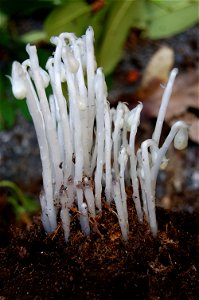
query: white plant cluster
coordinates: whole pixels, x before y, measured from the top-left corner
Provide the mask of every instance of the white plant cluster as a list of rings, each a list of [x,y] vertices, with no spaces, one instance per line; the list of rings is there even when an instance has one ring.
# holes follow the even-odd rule
[[[167,161],[165,155],[173,139],[175,148],[182,149],[187,146],[188,136],[188,126],[183,122],[179,121],[173,125],[163,145],[159,145],[160,136],[165,115],[173,84],[177,73],[177,68],[172,71],[167,85],[165,89],[153,136],[141,144],[140,148],[136,153],[135,146],[135,139],[140,120],[140,114],[143,106],[140,102],[135,108],[130,111],[127,105],[120,102],[116,108],[110,108],[107,98],[107,89],[102,69],[97,67],[94,52],[94,35],[93,30],[90,26],[81,38],[77,38],[73,33],[63,33],[58,37],[51,37],[51,43],[55,45],[53,56],[48,59],[45,70],[40,67],[36,47],[27,44],[26,50],[30,57],[21,64],[17,62],[13,63],[11,79],[13,93],[17,99],[26,98],[27,104],[34,123],[40,150],[43,174],[43,191],[40,197],[43,224],[46,232],[53,232],[57,226],[57,220],[60,215],[66,242],[70,234],[71,208],[76,206],[79,212],[79,218],[82,230],[87,236],[91,232],[89,219],[102,211],[102,195],[105,195],[105,201],[110,204],[114,201],[119,223],[124,240],[128,240],[128,230],[129,232],[126,186],[132,185],[132,205],[135,205],[138,219],[143,222],[144,215],[150,226],[153,236],[157,235],[157,228],[155,208],[155,196],[156,182],[159,169],[166,167]],[[47,96],[46,89],[50,85],[51,95]]]

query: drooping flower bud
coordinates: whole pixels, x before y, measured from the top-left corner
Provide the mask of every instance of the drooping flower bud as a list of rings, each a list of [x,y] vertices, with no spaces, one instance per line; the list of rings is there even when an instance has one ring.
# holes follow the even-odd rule
[[[47,88],[49,84],[50,80],[50,78],[48,74],[45,70],[40,67],[40,72],[42,79],[44,88]]]
[[[187,127],[183,127],[181,128],[180,128],[176,135],[174,139],[174,147],[178,150],[182,150],[186,148],[188,144],[188,131]]]
[[[12,67],[11,79],[12,87],[12,91],[15,97],[20,100],[25,98],[26,96],[26,88],[23,76],[24,72],[22,67],[20,63],[16,61],[14,61]]]

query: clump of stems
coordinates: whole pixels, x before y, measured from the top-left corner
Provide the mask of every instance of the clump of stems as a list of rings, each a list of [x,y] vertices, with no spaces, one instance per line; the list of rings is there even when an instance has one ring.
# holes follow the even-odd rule
[[[142,102],[130,111],[127,105],[120,102],[117,107],[111,109],[107,99],[107,89],[102,68],[97,68],[94,52],[94,35],[93,30],[90,26],[84,35],[78,39],[73,33],[63,33],[56,37],[51,37],[51,43],[55,45],[55,50],[52,56],[48,59],[45,70],[40,67],[36,47],[28,44],[26,48],[29,58],[21,64],[15,61],[12,67],[11,81],[13,93],[17,99],[25,98],[35,127],[40,151],[43,174],[43,190],[40,196],[42,211],[42,221],[46,232],[53,232],[56,228],[59,215],[63,228],[66,242],[70,234],[71,210],[74,206],[78,209],[81,228],[85,235],[89,235],[91,231],[89,219],[102,212],[102,198],[105,194],[105,200],[108,204],[115,203],[116,212],[124,241],[128,240],[129,227],[126,188],[128,184],[132,185],[132,203],[135,207],[139,222],[143,222],[144,216],[147,220],[153,236],[157,235],[157,227],[155,207],[155,197],[156,183],[159,169],[165,167],[167,161],[165,156],[170,144],[174,141],[174,146],[178,149],[183,149],[187,146],[188,136],[188,126],[183,122],[179,121],[174,124],[162,145],[159,144],[163,124],[174,81],[177,74],[177,69],[173,69],[164,92],[156,124],[152,138],[144,141],[136,153],[135,146],[136,133],[140,122],[140,114],[143,107]],[[49,85],[52,93],[48,96],[46,90]]]

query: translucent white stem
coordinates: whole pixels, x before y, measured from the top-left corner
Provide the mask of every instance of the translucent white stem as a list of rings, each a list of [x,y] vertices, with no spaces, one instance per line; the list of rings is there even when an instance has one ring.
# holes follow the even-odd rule
[[[159,142],[163,124],[165,118],[166,112],[170,98],[172,92],[173,86],[178,70],[177,68],[176,68],[171,71],[169,79],[162,98],[161,104],[158,115],[156,123],[154,132],[152,137],[155,142],[159,145]]]
[[[82,185],[83,171],[83,166],[84,162],[83,158],[82,137],[81,133],[82,131],[80,119],[79,107],[78,98],[78,92],[76,88],[74,77],[74,75],[68,70],[70,69],[68,53],[67,54],[68,49],[66,47],[63,53],[63,60],[66,67],[66,74],[68,89],[69,97],[69,101],[71,102],[73,109],[71,113],[73,115],[71,115],[73,120],[74,130],[74,137],[75,159],[75,179],[74,177],[75,183],[78,208],[81,213],[81,210],[83,202],[83,189]],[[80,213],[80,222],[82,227],[82,223],[81,218],[82,220],[82,216]],[[84,231],[83,227],[82,229]]]
[[[60,167],[62,170],[64,166],[63,167],[64,157],[64,148],[65,150],[63,135],[63,127],[61,123],[60,112],[58,104],[55,96],[53,96],[54,100],[55,108],[56,117],[57,133],[59,146],[60,150],[62,164],[61,162]],[[65,182],[64,183],[65,185]]]
[[[85,177],[84,180],[84,193],[86,201],[88,206],[88,210],[91,215],[91,216],[95,217],[96,214],[95,209],[95,198],[93,193],[92,184],[90,180],[89,181],[87,177]]]
[[[71,111],[73,121],[74,131],[74,135],[75,155],[75,184],[80,181],[82,181],[83,173],[83,168],[84,160],[83,156],[82,139],[82,128],[80,119],[80,115],[78,99],[79,95],[75,84],[74,76],[69,70],[69,63],[67,49],[66,47],[63,53],[63,60],[66,67],[66,74],[68,89],[69,96],[69,100],[73,108],[72,113]]]
[[[83,127],[84,129],[83,133],[84,161],[84,167],[85,173],[87,176],[91,176],[91,172],[90,168],[91,168],[90,164],[91,152],[91,148],[89,147],[89,143],[92,144],[93,142],[93,133],[91,128],[89,131],[89,127],[88,108],[88,94],[86,86],[84,80],[84,76],[82,63],[80,59],[79,60],[80,66],[78,71],[77,74],[77,78],[79,90],[80,95],[83,106],[81,110],[80,111],[80,116],[82,120]],[[92,134],[91,135],[91,136],[88,135]]]
[[[102,181],[102,173],[104,158],[104,103],[105,99],[104,80],[104,76],[101,68],[99,68],[96,75],[95,82],[96,107],[96,124],[97,130],[96,134],[97,144],[97,163],[95,175],[95,191],[96,205],[99,210],[101,210],[101,203]]]
[[[51,159],[53,179],[54,189],[55,198],[57,198],[59,194],[59,190],[63,182],[63,175],[62,170],[60,170],[59,166],[61,162],[61,157],[60,150],[58,146],[58,141],[55,129],[53,125],[52,115],[51,115],[47,97],[46,94],[42,76],[41,75],[39,64],[36,47],[27,45],[26,49],[30,58],[30,62],[31,72],[40,102],[39,102],[43,116],[45,124],[46,129],[46,133]]]
[[[94,83],[96,65],[94,51],[94,33],[92,27],[89,27],[86,32],[85,38],[86,44],[86,67],[87,79],[88,99],[88,133],[90,141],[89,146],[89,150],[91,153],[92,144],[93,128],[95,116],[95,108],[96,110]]]
[[[124,121],[123,116],[124,113],[121,102],[120,104],[119,102],[116,112],[116,114],[114,124],[113,140],[113,165],[116,176],[118,176],[119,172],[118,158],[119,154],[121,136],[121,129],[123,126]]]
[[[61,209],[60,215],[62,223],[62,227],[64,231],[64,237],[66,242],[68,242],[68,241],[70,234],[70,216],[68,208],[64,208],[66,209]]]
[[[50,40],[52,41],[51,42],[56,44],[56,48],[54,54],[54,63],[53,74],[54,79],[51,84],[53,89],[54,94],[59,108],[61,124],[62,125],[63,143],[64,147],[63,151],[64,155],[63,167],[64,175],[64,181],[66,182],[67,178],[71,175],[72,161],[72,148],[71,135],[69,125],[67,108],[65,96],[64,98],[61,85],[61,73],[62,67],[61,63],[62,51],[62,43],[61,39],[55,38]]]
[[[95,138],[95,142],[93,147],[93,151],[91,159],[91,174],[93,175],[94,170],[95,170],[97,158],[97,141]]]
[[[64,237],[66,242],[68,241],[70,233],[70,223],[69,202],[68,196],[66,191],[64,190],[62,190],[60,194],[61,209],[60,216],[62,222],[62,226],[64,231]]]
[[[45,220],[46,226],[48,232],[52,232],[57,228],[56,211],[54,205],[53,187],[52,170],[51,160],[49,150],[45,128],[45,125],[42,113],[40,109],[39,102],[35,91],[26,68],[24,66],[24,82],[26,86],[27,94],[26,93],[27,105],[30,113],[32,117],[36,133],[40,151],[40,155],[42,164],[42,173],[44,190],[46,202],[46,210],[45,208],[46,214]],[[51,226],[48,228],[48,223]]]
[[[69,207],[71,207],[74,201],[75,193],[74,184],[74,180],[72,176],[70,176],[67,181],[67,185],[66,183],[67,189],[68,199],[69,203]]]
[[[112,183],[111,164],[111,151],[112,147],[111,130],[111,123],[110,110],[109,106],[107,102],[105,102],[105,114],[104,118],[105,124],[105,190],[106,200],[109,204],[110,203],[112,198],[111,193],[112,187]]]
[[[77,71],[74,75],[76,82],[79,95],[79,111],[80,115],[81,125],[84,130],[82,130],[82,143],[84,151],[83,150],[84,160],[84,172],[87,176],[91,176],[90,171],[90,163],[89,142],[89,136],[90,132],[88,132],[89,123],[88,114],[88,99],[87,90],[84,79],[83,68],[81,54],[81,50],[80,48],[82,39],[77,39],[72,45],[73,53],[74,51],[74,56],[77,61],[79,66]]]
[[[122,146],[126,148],[127,148],[128,144],[127,131],[128,133],[128,126],[127,122],[129,114],[130,113],[128,108],[126,104],[123,103],[124,115],[124,121],[122,131]]]
[[[58,197],[60,188],[63,183],[63,173],[59,166],[61,162],[61,157],[60,150],[58,146],[58,140],[55,129],[53,125],[52,115],[51,115],[43,81],[40,71],[39,63],[37,53],[36,47],[28,45],[26,48],[30,58],[30,62],[31,72],[40,102],[39,101],[44,120],[46,129],[45,128],[46,132],[49,148],[51,158],[51,162],[53,167],[53,182],[55,189],[54,194],[55,192],[55,197]]]
[[[81,211],[80,218],[80,222],[83,233],[87,236],[88,235],[90,235],[90,228],[89,224],[88,211],[86,203],[82,203],[80,213]]]
[[[127,241],[128,239],[128,224],[126,222],[124,210],[121,197],[121,194],[119,182],[116,180],[114,180],[113,183],[113,189],[114,199],[116,206],[118,217],[118,219],[122,234],[124,240]]]
[[[54,128],[56,132],[57,123],[56,112],[56,107],[54,97],[55,96],[51,95],[49,97],[49,102],[50,110],[52,118],[52,125]]]
[[[133,201],[134,201],[137,214],[139,222],[143,222],[143,214],[142,210],[141,205],[139,190],[139,186],[137,170],[137,158],[135,154],[135,139],[137,131],[138,126],[140,121],[140,114],[143,107],[144,106],[140,103],[133,111],[131,111],[128,122],[130,127],[130,136],[129,145],[130,165],[130,174],[132,182],[133,192]]]
[[[188,127],[186,123],[182,121],[177,121],[172,127],[166,139],[161,147],[157,153],[157,155],[154,166],[152,168],[152,172],[151,172],[153,184],[154,188],[155,188],[157,177],[160,167],[160,166],[165,155],[168,150],[169,146],[170,146],[179,130],[184,129],[187,131],[188,129]]]
[[[40,198],[41,210],[42,208],[41,213],[41,220],[44,227],[45,232],[49,233],[52,232],[51,224],[50,224],[47,208],[47,202],[45,197],[45,193],[43,191],[40,193],[39,200]]]
[[[77,200],[78,208],[79,212],[81,212],[81,208],[83,203],[83,187],[82,182],[78,182],[75,187],[75,189]],[[80,213],[80,222],[81,224],[81,219],[82,217]],[[83,231],[83,228],[82,229]]]
[[[127,197],[125,189],[125,177],[124,179],[125,170],[128,158],[126,149],[124,148],[126,147],[122,147],[122,149],[121,149],[118,161],[119,161],[120,169],[119,179],[121,191],[121,197],[123,208],[125,221],[127,225],[128,223],[128,219],[127,202]]]
[[[154,187],[152,183],[151,171],[150,166],[149,155],[148,148],[154,145],[155,142],[152,140],[147,140],[142,143],[141,147],[142,155],[142,167],[144,174],[144,188],[146,196],[146,201],[148,209],[149,222],[152,233],[154,237],[157,235],[157,224],[156,220],[155,203],[155,194]]]

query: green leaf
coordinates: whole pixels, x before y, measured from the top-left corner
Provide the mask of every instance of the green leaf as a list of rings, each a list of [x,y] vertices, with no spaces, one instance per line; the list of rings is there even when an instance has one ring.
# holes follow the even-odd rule
[[[172,12],[165,12],[161,17],[152,19],[147,28],[146,35],[150,38],[155,39],[167,37],[181,32],[189,27],[193,26],[195,24],[199,21],[198,6],[195,2],[193,4]]]
[[[151,2],[160,7],[164,9],[164,10],[171,11],[177,10],[185,7],[193,2],[193,0],[170,1],[166,0],[168,1],[162,0],[150,0]],[[199,0],[195,0],[197,1]]]
[[[109,4],[111,3],[106,3],[106,5],[101,9],[97,12],[91,15],[90,19],[89,19],[87,23],[88,27],[89,25],[93,27],[94,31],[95,41],[95,45],[96,53],[99,51],[98,46],[100,46],[100,43],[103,38],[104,28],[104,24],[106,23],[106,19],[107,13],[109,9]]]
[[[6,14],[4,14],[1,10],[0,12],[0,28],[5,28],[7,24],[8,18]]]
[[[14,182],[7,180],[4,180],[0,181],[0,188],[5,188],[10,190],[12,194],[8,196],[8,202],[12,205],[16,215],[19,219],[23,213],[30,213],[28,214],[34,213],[39,209],[39,205],[33,198],[26,196],[23,192]]]
[[[68,3],[62,6],[60,6],[54,10],[52,12],[47,18],[45,21],[44,25],[44,29],[47,34],[48,38],[49,38],[54,35],[58,35],[63,32],[73,32],[77,35],[80,36],[79,35],[83,34],[87,26],[88,19],[90,16],[91,8],[85,1],[81,0],[79,0],[72,2],[68,2]]]
[[[30,31],[24,34],[20,37],[21,42],[26,43],[24,44],[31,43],[35,43],[37,42],[46,40],[47,37],[45,32],[44,31],[34,30],[35,31]]]
[[[108,17],[107,23],[104,32],[105,36],[101,47],[100,52],[98,59],[99,65],[103,66],[105,74],[110,74],[114,69],[121,56],[123,48],[123,45],[127,37],[130,27],[134,26],[139,27],[144,27],[146,21],[147,15],[145,9],[145,1],[140,1],[134,0],[136,1],[112,1],[112,6],[110,10],[110,14]]]

